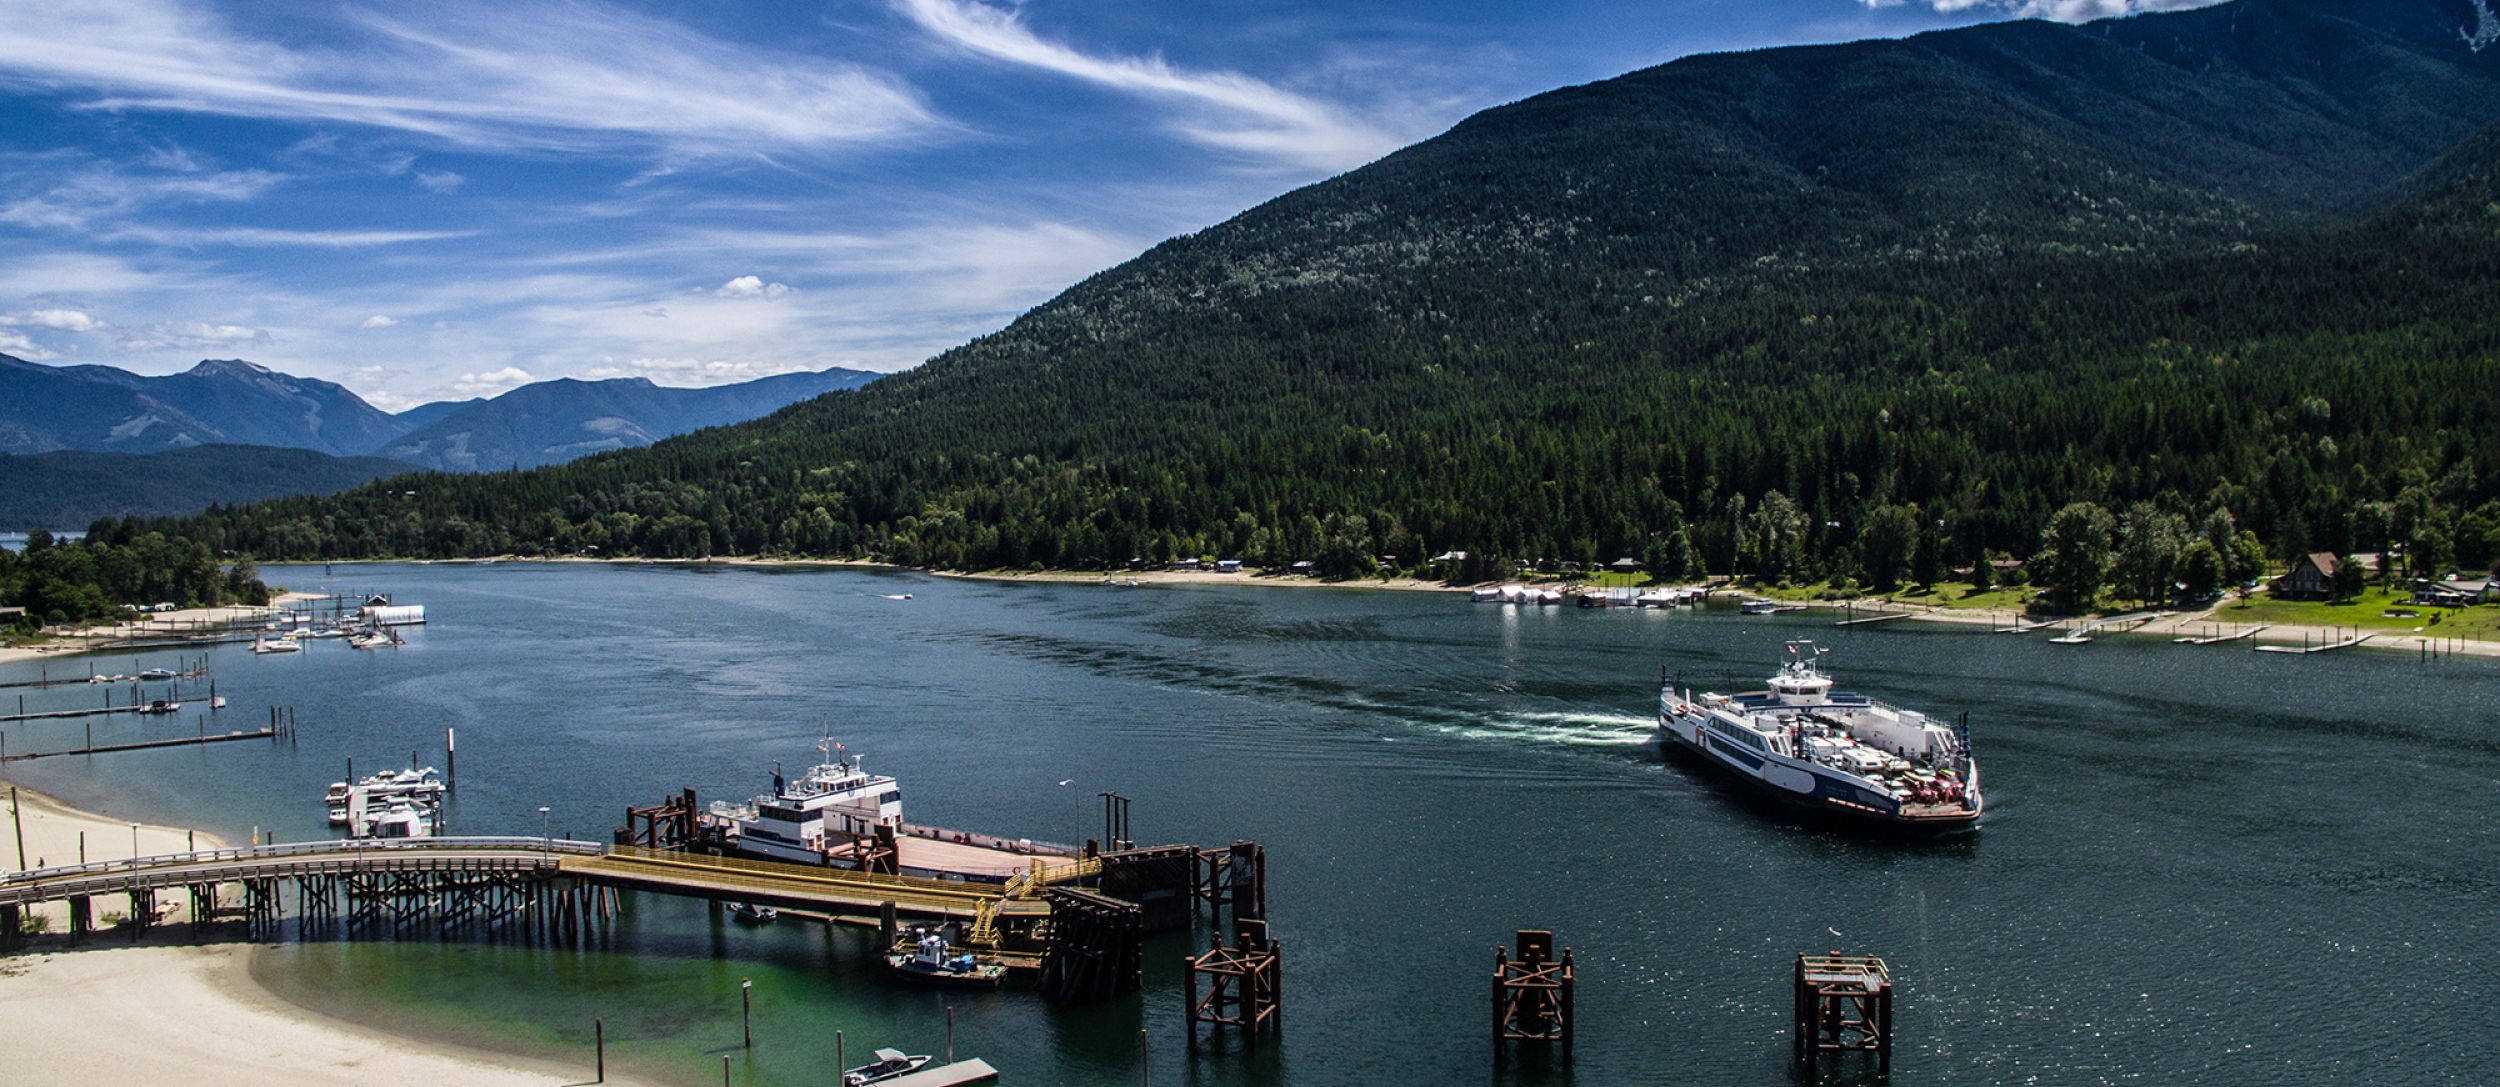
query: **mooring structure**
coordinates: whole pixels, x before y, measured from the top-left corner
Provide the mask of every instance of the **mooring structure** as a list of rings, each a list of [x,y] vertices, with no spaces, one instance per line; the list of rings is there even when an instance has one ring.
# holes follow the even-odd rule
[[[1834,951],[1820,957],[1799,953],[1795,965],[1793,1056],[1811,1070],[1823,1055],[1868,1051],[1876,1055],[1879,1073],[1889,1074],[1893,1037],[1892,1024],[1893,988],[1889,969],[1881,958],[1846,956]]]
[[[1493,1056],[1497,1065],[1505,1058],[1513,1042],[1531,1041],[1558,1043],[1565,1064],[1571,1062],[1575,1030],[1576,970],[1572,950],[1566,947],[1556,959],[1553,933],[1545,930],[1519,930],[1515,933],[1516,959],[1497,944],[1492,987]]]

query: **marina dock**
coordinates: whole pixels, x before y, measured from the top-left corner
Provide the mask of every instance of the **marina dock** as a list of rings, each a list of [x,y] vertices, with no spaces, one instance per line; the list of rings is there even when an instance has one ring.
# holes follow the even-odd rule
[[[61,751],[0,755],[0,762],[14,762],[49,757],[98,754],[169,747],[188,746],[255,739],[278,739],[282,734],[278,729],[265,727],[260,729],[154,740],[89,746]]]
[[[2110,627],[2131,623],[2139,625],[2157,620],[2172,613],[2161,611],[2147,611],[2107,617],[2090,621],[2063,636],[2050,639],[2053,644],[2087,644],[2094,632]]]
[[[2223,644],[2248,639],[2269,628],[2265,625],[2259,625],[2243,630],[2239,630],[2228,633],[2201,637],[2190,636],[2174,638],[2173,644],[2199,645]]]
[[[2377,636],[2374,631],[2345,639],[2310,645],[2304,635],[2304,644],[2300,646],[2280,645],[2264,645],[2255,647],[2257,652],[2292,654],[2315,654],[2359,646]]]

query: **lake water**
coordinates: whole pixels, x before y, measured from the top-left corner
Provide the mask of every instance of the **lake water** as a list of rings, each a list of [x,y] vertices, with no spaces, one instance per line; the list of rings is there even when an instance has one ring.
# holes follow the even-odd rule
[[[911,820],[1037,838],[1100,837],[1097,791],[1130,795],[1139,841],[1268,846],[1273,930],[1286,948],[1284,1030],[1254,1052],[1231,1040],[1185,1049],[1178,961],[1202,936],[1150,941],[1143,998],[1058,1010],[1025,993],[942,996],[888,987],[872,970],[863,934],[798,925],[724,927],[697,902],[634,897],[610,950],[586,952],[472,943],[287,944],[258,960],[261,977],[307,1004],[431,1035],[584,1062],[594,1015],[607,1019],[611,1059],[667,1081],[709,1084],[739,1033],[738,980],[756,981],[757,1049],[732,1061],[737,1083],[826,1084],[836,1028],[853,1056],[876,1044],[932,1052],[954,1003],[957,1052],[989,1059],[1013,1086],[1137,1083],[1141,1029],[1157,1084],[1426,1084],[1487,1080],[1490,951],[1519,927],[1552,928],[1581,962],[1577,1067],[1515,1066],[1505,1082],[1760,1084],[1786,1079],[1789,964],[1799,950],[1883,955],[1897,976],[1897,1084],[2419,1084],[2491,1082],[2483,1025],[2499,929],[2500,668],[2387,655],[2286,656],[2105,638],[2083,647],[1912,623],[1834,630],[1828,617],[1520,609],[1425,593],[997,583],[872,572],[505,564],[272,569],[294,587],[393,591],[432,619],[398,651],[359,652],[325,641],[292,658],[214,651],[225,728],[258,726],[270,704],[295,706],[301,740],[14,764],[20,781],[116,814],[293,840],[325,835],[319,794],[346,769],[439,760],[444,728],[460,730],[456,833],[539,833],[603,839],[624,811],[692,785],[710,800],[760,792],[775,760],[803,767],[823,729],[903,784]],[[1701,687],[1754,689],[1793,636],[1820,640],[1842,685],[1943,716],[1968,711],[1993,808],[1975,837],[1925,846],[1862,840],[1758,809],[1650,739],[1660,666]],[[7,727],[11,752],[76,746],[78,722]],[[97,742],[196,728],[181,722],[98,722]],[[29,709],[95,697],[79,688],[30,696]],[[171,664],[172,651],[98,666]]]

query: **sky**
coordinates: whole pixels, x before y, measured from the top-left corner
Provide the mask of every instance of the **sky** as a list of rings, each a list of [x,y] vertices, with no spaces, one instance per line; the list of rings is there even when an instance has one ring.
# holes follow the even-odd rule
[[[709,0],[705,2],[0,0],[0,353],[56,364],[99,363],[155,375],[233,356],[345,385],[384,410],[499,393],[533,380],[642,376],[664,385],[711,385],[830,365],[888,372],[913,366],[1156,244],[1436,134],[1480,109],[1701,53],[1896,35],[2012,17],[2083,19],[2204,5],[2214,0],[1189,0]]]

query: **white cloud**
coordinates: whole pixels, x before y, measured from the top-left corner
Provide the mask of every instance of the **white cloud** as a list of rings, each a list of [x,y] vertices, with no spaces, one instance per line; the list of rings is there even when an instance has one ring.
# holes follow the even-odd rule
[[[888,74],[845,62],[761,54],[705,37],[680,24],[589,4],[541,4],[525,12],[483,3],[428,3],[422,27],[352,8],[321,28],[341,32],[327,48],[296,44],[324,37],[254,38],[199,4],[182,0],[58,0],[40,5],[12,4],[0,43],[0,79],[27,88],[94,91],[99,107],[160,109],[374,126],[420,133],[471,146],[569,148],[626,141],[697,154],[739,154],[778,148],[817,148],[894,139],[937,123],[916,93]]]
[[[26,360],[44,360],[58,357],[55,353],[37,344],[22,334],[0,328],[0,352]]]
[[[792,288],[777,282],[767,283],[758,276],[750,274],[731,279],[712,293],[722,297],[755,297],[776,298],[791,292]]]
[[[463,373],[453,384],[454,390],[463,397],[492,396],[535,380],[529,373],[516,367],[507,366],[497,370],[480,373]]]
[[[2154,12],[2183,10],[2212,6],[2227,0],[1923,0],[1927,5],[1939,13],[1952,14],[1976,10],[2000,11],[2018,18],[2040,18],[2071,23]],[[1866,6],[1874,8],[1899,6],[1907,0],[1861,0]]]
[[[19,327],[33,327],[72,332],[88,332],[110,327],[108,323],[82,310],[63,308],[39,308],[0,317],[0,324]]]
[[[274,339],[267,330],[249,326],[214,324],[195,322],[167,322],[126,331],[118,340],[119,347],[131,351],[214,349],[273,343]]]
[[[0,220],[37,228],[79,230],[96,221],[119,218],[148,207],[167,204],[229,203],[249,201],[288,179],[287,175],[256,169],[200,174],[136,175],[113,168],[91,165],[65,171],[40,160],[24,171],[24,176],[44,179],[42,192],[15,199],[0,208]]]
[[[708,360],[693,358],[634,358],[620,365],[610,357],[582,372],[583,377],[595,380],[623,377],[646,377],[658,384],[699,387],[736,383],[812,368],[800,362]]]
[[[357,327],[361,330],[367,330],[391,328],[400,323],[396,320],[386,315],[375,314],[364,319]]]
[[[1397,149],[1402,141],[1331,106],[1249,76],[1231,72],[1198,72],[1174,67],[1159,57],[1096,57],[1036,36],[1013,12],[970,0],[893,0],[902,11],[924,29],[961,48],[991,58],[1050,71],[1112,89],[1175,103],[1184,111],[1170,123],[1186,137],[1239,154],[1309,168],[1344,171]]]
[[[96,233],[98,241],[136,240],[171,246],[202,246],[359,248],[468,237],[475,231],[411,231],[355,230],[310,231],[241,227],[194,229],[126,226]]]
[[[429,191],[439,194],[448,194],[460,188],[468,180],[462,175],[449,171],[419,171],[415,176],[418,184]]]

